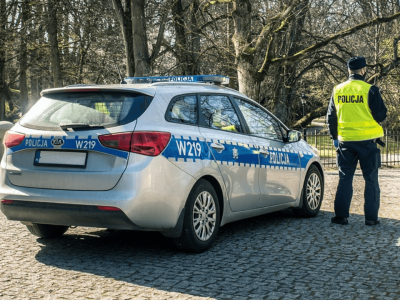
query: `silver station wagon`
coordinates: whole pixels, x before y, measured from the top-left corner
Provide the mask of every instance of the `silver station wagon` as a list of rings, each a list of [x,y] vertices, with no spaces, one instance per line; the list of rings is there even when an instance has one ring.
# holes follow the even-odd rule
[[[4,137],[5,153],[1,162],[0,188],[1,210],[9,220],[21,221],[33,235],[43,238],[59,237],[71,226],[83,226],[113,229],[158,231],[171,238],[179,249],[192,252],[206,251],[215,240],[219,227],[231,222],[275,211],[291,208],[296,216],[313,217],[318,214],[324,194],[324,173],[316,150],[302,140],[300,132],[290,130],[271,113],[238,91],[221,86],[230,79],[219,75],[188,76],[125,78],[127,84],[109,85],[80,85],[44,90],[41,98]]]

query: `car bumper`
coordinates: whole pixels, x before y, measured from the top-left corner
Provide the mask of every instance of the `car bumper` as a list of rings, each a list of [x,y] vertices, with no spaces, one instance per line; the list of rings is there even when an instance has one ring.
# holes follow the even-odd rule
[[[20,221],[24,223],[34,223],[58,225],[71,226],[81,226],[107,228],[118,229],[129,229],[136,230],[140,228],[131,221],[121,210],[115,211],[108,211],[99,209],[97,206],[68,204],[50,203],[26,201],[13,201],[10,203],[1,203],[1,210],[8,219],[13,220]]]
[[[38,208],[38,214],[25,212],[21,213],[21,208],[16,208],[8,213],[8,208],[3,213],[11,220],[15,220],[34,223],[44,223],[57,225],[103,227],[111,228],[151,230],[163,232],[173,230],[177,225],[186,202],[187,197],[196,180],[191,176],[174,165],[162,156],[151,159],[144,159],[142,164],[129,164],[117,185],[113,189],[106,191],[79,191],[46,189],[19,187],[12,185],[6,176],[3,165],[0,172],[0,199],[19,201],[25,203],[46,203],[50,205]],[[105,216],[100,212],[90,209],[84,213],[81,210],[75,219],[76,208],[108,206],[120,208],[122,215],[107,211]],[[51,205],[66,205],[67,209],[57,209],[58,218],[51,218],[46,214],[52,214]],[[65,224],[58,224],[57,219],[65,219]],[[111,217],[107,222],[99,219]],[[122,220],[116,220],[120,215]],[[26,210],[34,209],[29,206]],[[76,205],[72,209],[69,205]],[[23,219],[17,217],[23,215]]]

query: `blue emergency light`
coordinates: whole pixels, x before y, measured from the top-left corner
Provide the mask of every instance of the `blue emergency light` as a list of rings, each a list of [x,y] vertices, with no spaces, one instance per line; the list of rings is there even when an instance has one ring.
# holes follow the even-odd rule
[[[173,82],[186,83],[184,82],[193,83],[205,83],[205,82],[217,84],[225,84],[223,85],[229,84],[229,77],[221,75],[190,75],[186,76],[170,76],[148,77],[126,77],[125,80],[128,84],[152,83],[165,82]]]

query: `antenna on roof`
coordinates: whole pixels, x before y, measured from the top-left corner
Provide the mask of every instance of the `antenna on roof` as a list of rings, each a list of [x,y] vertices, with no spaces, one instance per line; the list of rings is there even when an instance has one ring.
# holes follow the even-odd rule
[[[127,84],[127,83],[122,76],[122,75],[118,66],[119,65],[116,65],[120,78],[120,84]]]

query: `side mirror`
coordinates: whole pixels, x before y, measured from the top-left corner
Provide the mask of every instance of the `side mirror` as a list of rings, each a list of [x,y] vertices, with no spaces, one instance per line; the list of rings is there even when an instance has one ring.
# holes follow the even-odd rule
[[[298,131],[294,130],[289,130],[288,135],[287,141],[290,143],[296,142],[300,141],[302,137],[302,133]]]

